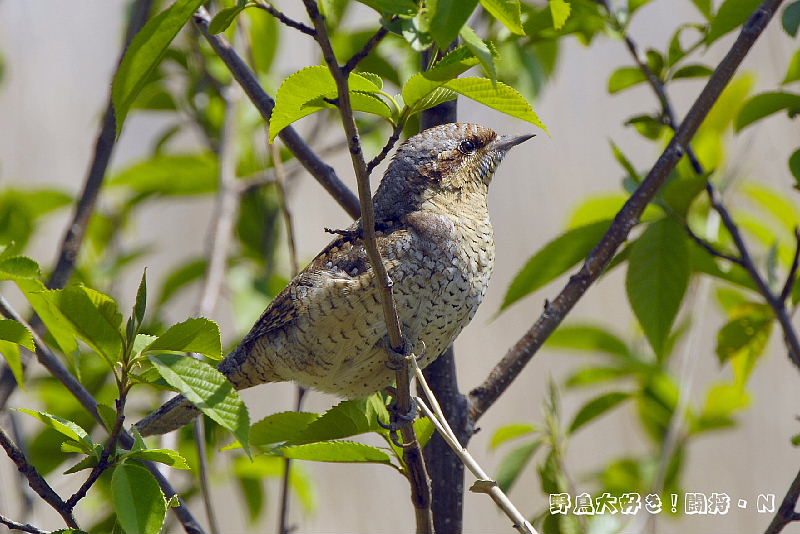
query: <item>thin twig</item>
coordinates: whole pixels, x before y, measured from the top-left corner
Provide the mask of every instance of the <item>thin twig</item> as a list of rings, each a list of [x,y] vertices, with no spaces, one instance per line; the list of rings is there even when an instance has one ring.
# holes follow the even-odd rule
[[[367,174],[370,175],[376,166],[380,164],[386,157],[399,139],[405,125],[405,121],[400,119],[394,127],[391,135],[378,155],[377,155],[367,164],[366,169]]]
[[[736,247],[741,255],[742,265],[748,273],[766,302],[772,309],[783,331],[785,344],[790,358],[799,369],[800,367],[800,340],[792,322],[784,301],[780,300],[779,296],[773,293],[764,277],[760,274],[738,227],[731,215],[723,203],[718,192],[710,180],[706,185],[706,190],[712,206],[719,214],[725,227],[730,234]]]
[[[363,241],[376,281],[391,349],[396,353],[406,353],[398,315],[392,292],[392,284],[378,249],[375,230],[375,217],[369,178],[350,99],[348,75],[338,63],[329,38],[325,20],[314,0],[302,0],[316,31],[316,38],[324,59],[336,83],[338,96],[338,107],[349,146],[349,150],[358,185],[358,191],[361,210],[361,225],[364,235]],[[430,506],[430,488],[420,448],[412,424],[403,425],[402,433],[405,442],[404,457],[409,470],[417,528],[418,533],[432,532],[433,527]],[[410,391],[410,370],[407,356],[403,360],[397,374],[396,384],[398,392],[397,409],[401,414],[411,413],[412,401]]]
[[[687,234],[703,249],[713,256],[721,258],[735,264],[742,265],[743,263],[741,258],[730,255],[719,250],[712,244],[694,232],[691,228],[688,223],[685,226]]]
[[[292,277],[298,274],[300,269],[293,222],[290,208],[288,202],[286,189],[287,177],[283,162],[281,159],[280,151],[276,144],[270,144],[269,147],[275,171],[276,183],[278,190],[278,194],[281,205],[281,210],[283,217],[289,251]]]
[[[257,1],[255,3],[255,7],[264,10],[274,17],[280,22],[287,26],[298,30],[303,33],[313,37],[315,34],[315,30],[303,23],[290,18],[270,4],[266,2]]]
[[[457,437],[449,425],[433,392],[430,388],[421,370],[413,358],[412,364],[417,382],[422,389],[431,406],[431,411],[420,397],[416,397],[417,404],[433,422],[437,430],[464,464],[478,480],[473,486],[472,491],[488,494],[495,502],[501,510],[512,522],[513,527],[522,534],[536,534],[535,530],[528,520],[524,517],[500,488],[495,481],[491,479],[470,454],[460,443]]]
[[[370,39],[366,42],[364,46],[349,59],[342,67],[343,72],[348,75],[352,72],[363,59],[367,57],[378,44],[388,35],[389,31],[386,26],[382,25]],[[394,21],[394,17],[389,21],[390,22]]]
[[[603,271],[639,220],[645,208],[656,194],[686,151],[688,144],[738,67],[783,0],[765,0],[745,24],[740,34],[724,58],[717,67],[670,142],[644,180],[629,198],[600,242],[589,255],[578,273],[573,276],[555,299],[547,304],[543,313],[526,333],[508,352],[494,368],[482,384],[470,392],[471,414],[474,420],[478,420],[509,386],[587,290]]]
[[[791,522],[800,521],[800,514],[796,509],[797,503],[800,498],[800,472],[799,470],[783,499],[776,514],[765,531],[765,534],[777,534],[782,531],[785,526]]]
[[[40,529],[32,525],[25,523],[20,523],[0,515],[0,523],[6,526],[11,530],[16,530],[33,534],[48,534],[48,532]]]
[[[198,316],[209,316],[213,313],[224,281],[227,261],[239,200],[239,189],[236,177],[237,154],[236,139],[238,116],[238,103],[241,97],[237,86],[223,87],[221,93],[226,104],[222,129],[220,134],[219,151],[218,157],[220,162],[219,179],[219,188],[208,243],[209,263],[197,308]],[[200,488],[210,532],[216,534],[220,531],[213,502],[209,480],[210,469],[205,440],[205,428],[203,416],[195,418],[194,437],[198,451]]]
[[[295,529],[289,525],[289,517],[290,489],[292,462],[291,458],[284,458],[284,470],[281,483],[279,523],[278,534],[288,534]],[[307,390],[301,386],[296,386],[296,393],[295,411],[299,412],[302,408],[304,398]]]
[[[800,228],[796,227],[794,232],[795,240],[795,250],[791,266],[782,290],[779,299],[785,304],[791,295],[795,286],[799,265],[800,267]]]
[[[52,488],[33,465],[29,463],[22,452],[12,441],[6,433],[4,429],[0,426],[0,444],[5,450],[10,459],[16,464],[18,470],[26,477],[31,488],[48,504],[61,515],[68,527],[77,529],[79,528],[70,509],[57,493]]]
[[[79,501],[85,497],[89,490],[99,478],[111,465],[109,461],[112,455],[116,453],[117,445],[120,436],[122,432],[125,417],[124,413],[127,395],[127,390],[123,390],[116,402],[116,407],[117,415],[114,426],[107,440],[100,458],[97,465],[93,468],[85,481],[75,493],[67,500],[66,505],[71,512]]]
[[[208,42],[226,65],[264,119],[269,122],[275,103],[271,96],[265,92],[255,75],[226,39],[220,35],[212,35],[208,30],[210,18],[206,9],[200,8],[194,17],[194,22]],[[322,160],[294,129],[289,125],[278,134],[281,139],[305,168],[354,219],[360,217],[360,207],[358,198],[340,179],[333,168]]]

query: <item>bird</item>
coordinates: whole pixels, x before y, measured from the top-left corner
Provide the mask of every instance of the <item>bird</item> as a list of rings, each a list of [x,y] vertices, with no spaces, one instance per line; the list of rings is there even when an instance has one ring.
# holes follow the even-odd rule
[[[399,145],[373,197],[377,245],[393,286],[393,293],[407,350],[416,355],[421,369],[438,357],[455,339],[474,316],[487,291],[495,259],[494,235],[488,209],[488,189],[497,167],[511,148],[529,139],[534,135],[502,136],[487,126],[467,123],[450,123],[428,128]],[[291,381],[305,387],[350,399],[365,397],[392,386],[395,375],[386,353],[390,347],[379,297],[379,287],[364,246],[361,219],[336,236],[272,301],[236,349],[217,366],[237,390],[265,383]],[[189,423],[201,412],[180,394],[135,425],[141,436],[163,434]]]

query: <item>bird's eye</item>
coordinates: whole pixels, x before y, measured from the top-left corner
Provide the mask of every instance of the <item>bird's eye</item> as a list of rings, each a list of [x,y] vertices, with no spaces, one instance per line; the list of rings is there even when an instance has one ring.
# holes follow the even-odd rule
[[[471,154],[477,149],[477,145],[473,141],[468,139],[461,142],[458,146],[458,150],[464,154]]]

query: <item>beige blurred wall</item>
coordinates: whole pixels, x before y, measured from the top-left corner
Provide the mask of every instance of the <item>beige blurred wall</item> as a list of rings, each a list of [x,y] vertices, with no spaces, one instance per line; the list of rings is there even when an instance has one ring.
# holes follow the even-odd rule
[[[641,169],[649,166],[658,156],[654,148],[620,125],[630,115],[656,109],[656,102],[644,86],[613,97],[606,93],[607,76],[615,67],[631,63],[621,42],[601,36],[590,50],[571,40],[565,45],[557,76],[535,107],[550,129],[551,137],[543,134],[504,161],[492,187],[490,203],[497,237],[497,265],[488,297],[477,317],[456,343],[461,386],[465,391],[481,382],[493,365],[538,316],[545,298],[554,296],[565,280],[559,280],[492,321],[506,287],[523,261],[561,231],[574,205],[592,193],[618,191],[622,174],[609,149],[610,139],[619,144]],[[119,48],[124,1],[86,0],[75,2],[0,0],[0,49],[6,61],[6,77],[0,89],[0,186],[56,184],[77,193],[82,183]],[[780,499],[800,464],[800,453],[787,442],[798,431],[799,375],[788,361],[777,334],[752,380],[753,403],[737,429],[698,439],[690,449],[685,480],[686,491],[723,492],[752,502],[758,493],[774,493]],[[413,522],[405,480],[382,466],[308,465],[318,488],[319,510],[314,517],[303,517],[295,504],[292,516],[300,532],[410,532]],[[157,242],[156,254],[146,262],[153,287],[170,265],[202,251],[211,206],[209,201],[186,200],[172,205],[168,214],[156,206],[146,209],[128,237],[133,242]],[[469,447],[491,474],[500,457],[487,452],[488,438],[499,425],[520,421],[538,421],[548,374],[559,380],[582,361],[577,356],[542,350],[504,396],[480,422],[481,430]],[[785,162],[799,140],[797,124],[776,116],[748,130],[731,143],[731,158],[742,177],[772,184],[797,204]],[[579,433],[571,443],[567,460],[580,488],[581,477],[624,451],[642,451],[647,446],[631,411],[622,411]],[[293,194],[301,256],[309,259],[329,240],[321,228],[345,225],[347,217],[310,177],[303,175]],[[692,317],[703,333],[685,350],[696,366],[693,393],[698,398],[708,384],[730,376],[716,364],[713,335],[723,322],[713,302],[704,302],[702,288],[693,288],[694,302],[683,312]],[[623,272],[617,271],[599,282],[578,305],[569,320],[600,321],[626,336],[634,332],[631,315],[624,299]],[[699,18],[687,0],[656,0],[642,10],[631,30],[642,46],[664,47],[677,23]],[[746,60],[743,69],[758,73],[758,89],[775,89],[796,45],[773,23]],[[770,516],[734,509],[726,516],[684,517],[675,523],[658,522],[658,532],[752,532],[764,530]],[[274,531],[276,487],[272,484],[268,518],[256,528],[246,525],[235,488],[214,486],[224,532]],[[144,154],[162,121],[157,117],[132,117],[112,160],[115,168]],[[466,495],[465,532],[511,531],[507,522],[483,495]],[[292,387],[280,385],[245,392],[255,418],[292,407]],[[460,120],[485,123],[503,132],[528,132],[530,126],[462,100]],[[529,514],[545,505],[534,470],[528,469],[510,497]],[[40,264],[52,263],[66,217],[54,218],[31,251]],[[286,73],[313,61],[312,49],[302,36],[294,36],[291,46],[284,40],[281,64]],[[13,516],[17,509],[12,468],[1,459],[0,513]],[[681,116],[702,86],[685,81],[671,89]],[[588,395],[566,393],[563,412],[570,418]],[[215,314],[226,332],[233,331],[229,305],[224,301]],[[321,411],[332,405],[332,398],[312,393],[306,407]],[[57,517],[37,507],[37,526],[58,528]],[[122,283],[122,295],[131,301],[138,267]],[[176,320],[190,313],[194,295],[187,295],[173,314]],[[346,157],[332,159],[340,174],[353,184]],[[731,40],[730,36],[707,54],[711,65]],[[72,480],[56,480],[56,489],[74,488]],[[16,396],[11,405],[24,406],[25,397]],[[800,532],[800,524],[785,531]]]

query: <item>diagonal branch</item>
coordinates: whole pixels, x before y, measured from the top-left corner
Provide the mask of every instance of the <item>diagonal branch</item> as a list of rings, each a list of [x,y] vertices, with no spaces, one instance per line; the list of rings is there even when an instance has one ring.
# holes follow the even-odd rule
[[[777,534],[782,531],[785,526],[791,522],[800,521],[800,513],[796,509],[797,503],[800,498],[800,471],[798,471],[777,512],[765,531],[765,534]]]
[[[315,30],[303,23],[292,19],[276,8],[267,2],[258,1],[254,3],[256,7],[265,11],[274,17],[280,22],[287,26],[298,30],[306,35],[315,36]]]
[[[664,183],[685,152],[688,144],[738,67],[781,4],[782,0],[765,0],[745,24],[737,39],[710,78],[666,148],[662,153],[645,179],[633,193],[616,216],[610,228],[587,258],[578,273],[573,276],[555,299],[547,304],[543,313],[521,339],[515,344],[495,367],[483,383],[470,392],[471,414],[474,420],[479,419],[509,386],[552,333],[608,265],[621,245],[625,242],[631,230],[639,221],[644,210]]]
[[[400,322],[392,291],[392,282],[389,277],[377,246],[374,209],[370,187],[369,177],[351,104],[348,78],[349,74],[338,64],[328,33],[325,20],[319,10],[315,0],[302,0],[316,31],[316,38],[325,61],[336,83],[338,95],[338,107],[349,146],[353,167],[356,175],[361,212],[361,228],[364,234],[363,241],[378,287],[379,298],[382,308],[390,346],[395,353],[407,354],[401,330]],[[433,528],[430,504],[430,486],[421,451],[412,424],[402,426],[402,434],[405,442],[404,459],[408,467],[412,496],[416,517],[418,533],[432,532]],[[402,414],[412,413],[412,400],[410,391],[411,375],[409,360],[414,355],[407,355],[398,362],[400,367],[397,373],[397,411]]]
[[[52,488],[33,465],[29,463],[22,452],[11,440],[2,427],[0,427],[0,444],[5,450],[10,459],[16,464],[18,470],[26,477],[31,488],[47,503],[60,514],[69,528],[79,529],[70,508]]]
[[[0,523],[12,530],[16,530],[33,534],[48,534],[47,532],[36,527],[30,524],[17,522],[5,517],[0,514]]]
[[[378,44],[388,35],[389,31],[386,26],[382,26],[365,44],[361,49],[357,52],[341,67],[344,73],[348,75],[352,72],[363,59],[367,57]],[[393,17],[390,22],[394,20]]]
[[[210,17],[206,9],[202,8],[193,16],[195,24],[226,65],[264,119],[269,122],[275,103],[273,98],[265,91],[252,71],[224,37],[211,34],[208,30]],[[355,220],[360,216],[360,207],[358,198],[340,179],[333,168],[322,160],[294,129],[289,125],[280,132],[279,137],[306,169]]]

